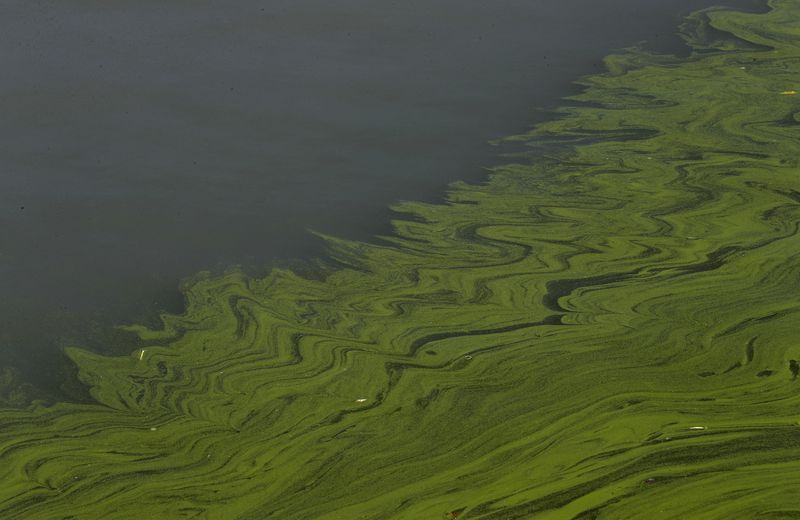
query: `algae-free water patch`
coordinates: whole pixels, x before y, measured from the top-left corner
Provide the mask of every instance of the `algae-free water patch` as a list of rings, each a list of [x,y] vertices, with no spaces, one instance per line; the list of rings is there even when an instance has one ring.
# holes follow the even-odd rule
[[[60,404],[0,412],[0,517],[33,519],[74,518],[345,519],[791,518],[800,515],[800,368],[800,236],[800,1],[773,0],[765,15],[713,10],[694,15],[683,29],[696,51],[686,59],[632,52],[608,58],[609,73],[584,79],[585,90],[558,119],[516,140],[576,139],[572,152],[498,167],[484,186],[454,185],[446,204],[405,204],[397,208],[413,217],[395,223],[396,233],[377,246],[329,239],[336,267],[313,279],[279,270],[260,280],[235,272],[222,277],[198,276],[186,289],[187,313],[163,318],[163,330],[137,329],[143,346],[126,357],[102,357],[77,348],[68,351],[97,404]]]

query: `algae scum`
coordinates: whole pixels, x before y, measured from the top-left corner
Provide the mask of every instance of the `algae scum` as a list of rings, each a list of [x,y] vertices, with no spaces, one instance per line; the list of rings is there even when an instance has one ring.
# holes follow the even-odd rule
[[[331,262],[312,278],[278,270],[259,280],[235,272],[222,277],[199,277],[186,287],[187,311],[183,316],[165,316],[163,330],[138,329],[143,347],[122,358],[103,357],[78,349],[68,350],[97,404],[61,404],[0,412],[0,518],[131,518],[342,519],[797,518],[800,486],[800,297],[800,164],[800,8],[800,1],[773,0],[765,15],[715,10],[694,15],[684,28],[695,52],[685,59],[632,52],[609,58],[609,73],[585,79],[586,90],[554,121],[516,139],[532,143],[551,140],[574,143],[569,153],[496,168],[485,186],[454,185],[446,205],[404,204],[395,234],[376,246],[331,239]]]

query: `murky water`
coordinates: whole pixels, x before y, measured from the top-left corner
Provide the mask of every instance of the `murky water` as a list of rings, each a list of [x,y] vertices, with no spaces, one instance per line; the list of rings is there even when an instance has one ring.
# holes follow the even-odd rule
[[[584,90],[561,106],[560,115],[512,138],[530,153],[506,159],[482,183],[454,183],[442,202],[400,202],[392,235],[372,243],[328,237],[329,261],[301,274],[280,268],[258,277],[235,269],[221,275],[198,274],[184,286],[186,312],[164,316],[161,328],[131,327],[141,342],[122,355],[108,356],[77,347],[64,349],[93,400],[0,408],[0,518],[193,518],[536,520],[797,518],[800,460],[797,400],[800,371],[797,289],[800,242],[800,104],[800,1],[770,0],[769,8],[755,13],[723,9],[690,14],[683,33],[696,52],[686,56],[659,55],[632,49],[608,58],[609,72],[584,78]],[[204,189],[232,214],[254,196],[243,183],[236,201],[222,183]],[[379,232],[389,213],[383,211],[341,235]],[[257,220],[238,214],[244,244],[260,244]],[[0,399],[22,404],[24,394],[0,372]],[[104,337],[102,318],[94,335],[86,324],[61,330],[83,340]],[[284,261],[279,255],[250,262],[251,269]],[[162,306],[142,297],[142,312]],[[81,323],[78,311],[62,323]],[[142,248],[131,246],[129,266]],[[124,339],[106,341],[122,351]]]
[[[306,229],[362,240],[388,230],[389,204],[400,199],[435,200],[450,180],[480,181],[496,153],[487,141],[519,132],[545,117],[561,96],[577,92],[571,81],[601,69],[601,58],[614,49],[641,42],[666,52],[684,51],[673,29],[686,12],[713,4],[712,0],[641,1],[637,0],[373,1],[292,1],[68,2],[7,0],[0,8],[0,60],[6,72],[0,78],[2,168],[0,193],[0,366],[12,366],[53,395],[66,376],[58,354],[62,345],[79,344],[101,351],[127,351],[131,345],[108,331],[111,323],[145,320],[161,309],[180,309],[177,281],[198,271],[238,264],[258,272],[272,265],[320,254],[321,244]],[[752,8],[762,4],[754,0],[724,1],[727,5]]]

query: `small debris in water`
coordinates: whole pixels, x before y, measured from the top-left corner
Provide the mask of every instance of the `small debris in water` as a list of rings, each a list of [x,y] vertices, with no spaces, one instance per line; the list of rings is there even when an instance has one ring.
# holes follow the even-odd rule
[[[367,401],[367,398],[358,398],[360,399],[356,399],[357,404],[358,403],[362,403]]]
[[[706,430],[706,427],[702,426],[694,426],[687,428],[690,430],[696,430],[694,431],[702,430]]]
[[[157,427],[152,427],[151,426],[150,431],[156,431],[157,429]]]
[[[139,359],[140,361],[144,359],[143,358],[145,351],[143,348],[140,353]]]
[[[789,90],[781,92],[781,95],[797,95],[798,93],[797,91],[793,90]]]

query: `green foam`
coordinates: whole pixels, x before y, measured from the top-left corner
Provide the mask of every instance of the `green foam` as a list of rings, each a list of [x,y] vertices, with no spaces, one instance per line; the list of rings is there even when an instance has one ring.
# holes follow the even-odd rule
[[[683,29],[696,51],[686,59],[632,51],[608,58],[609,73],[583,79],[584,89],[556,119],[514,139],[534,145],[549,140],[575,143],[570,152],[497,167],[483,186],[454,184],[445,204],[400,204],[409,218],[395,222],[395,234],[374,245],[330,239],[332,268],[323,268],[314,279],[278,269],[261,280],[236,272],[219,277],[199,275],[186,286],[186,314],[163,317],[163,330],[136,328],[143,346],[126,357],[104,357],[76,348],[67,350],[97,404],[60,404],[0,412],[0,518],[76,518],[397,519],[798,518],[800,481],[800,337],[800,267],[800,95],[786,94],[800,87],[800,1],[772,0],[765,15],[714,9],[693,15]]]

